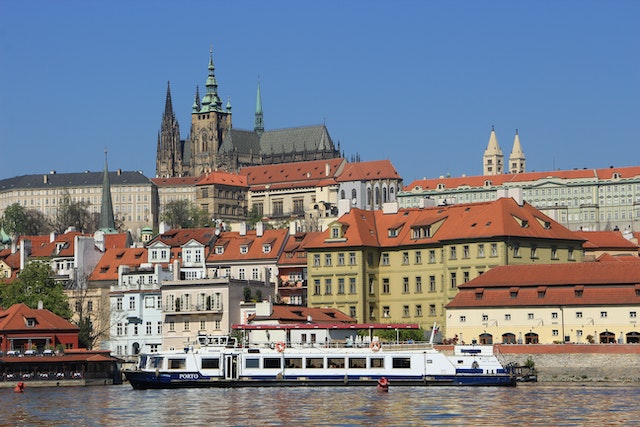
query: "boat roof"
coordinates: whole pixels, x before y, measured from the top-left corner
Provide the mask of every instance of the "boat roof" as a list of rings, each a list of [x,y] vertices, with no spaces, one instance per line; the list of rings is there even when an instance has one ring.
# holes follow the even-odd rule
[[[232,325],[232,329],[241,330],[265,330],[316,329],[343,329],[347,330],[370,329],[420,329],[420,324],[383,324],[379,323],[373,324],[369,323],[365,324],[350,324],[338,323],[316,324],[306,324],[262,324],[258,325],[250,324],[236,324]]]

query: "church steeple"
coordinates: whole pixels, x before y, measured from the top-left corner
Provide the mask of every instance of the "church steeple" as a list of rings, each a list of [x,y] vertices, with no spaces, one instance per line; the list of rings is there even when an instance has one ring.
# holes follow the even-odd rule
[[[116,233],[110,186],[107,158],[107,151],[105,148],[105,165],[104,169],[102,191],[100,218],[100,231],[107,233]]]
[[[167,89],[165,101],[165,109],[162,117],[161,128],[158,137],[156,167],[156,176],[161,177],[167,177],[180,176],[182,172],[182,155],[179,126],[173,110],[171,93],[170,88],[170,82],[167,82]]]
[[[261,96],[260,85],[259,78],[258,81],[257,89],[256,106],[254,126],[254,130],[259,137],[264,133],[264,129],[263,114]]]
[[[205,95],[202,100],[200,112],[201,113],[216,111],[222,111],[222,102],[219,97],[217,91],[217,83],[214,72],[215,70],[212,53],[212,49],[210,49],[210,57],[208,67],[208,77],[206,81],[206,91]]]
[[[497,139],[493,125],[489,141],[483,157],[483,175],[497,175],[503,173],[503,159],[504,157],[497,140]]]
[[[516,129],[513,146],[509,159],[509,173],[522,173],[526,171],[526,163],[525,156],[522,149],[519,137],[518,130]]]

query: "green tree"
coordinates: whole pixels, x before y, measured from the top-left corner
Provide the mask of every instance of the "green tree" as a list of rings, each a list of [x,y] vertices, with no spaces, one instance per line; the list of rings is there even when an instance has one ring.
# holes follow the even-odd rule
[[[67,192],[63,196],[56,213],[52,221],[52,227],[55,232],[62,234],[70,227],[75,227],[75,229],[82,232],[91,233],[95,230],[97,219],[88,210],[89,202],[73,201]]]
[[[166,204],[160,217],[161,220],[175,228],[193,228],[204,227],[210,225],[209,213],[200,209],[194,204],[187,200],[175,200]]]
[[[2,286],[0,291],[1,305],[5,307],[9,307],[14,304],[23,303],[32,308],[37,308],[39,300],[43,302],[43,307],[60,316],[66,319],[71,319],[72,312],[69,306],[68,299],[64,292],[62,284],[54,281],[52,277],[53,272],[47,264],[38,262],[30,262],[19,275],[16,280],[9,284]]]
[[[88,349],[92,349],[96,339],[97,338],[94,333],[93,322],[89,316],[83,316],[77,323],[79,330],[79,334],[78,338],[79,342],[79,347]]]
[[[6,208],[2,218],[2,226],[7,234],[13,237],[23,234],[26,234],[28,218],[26,211],[19,203],[14,203]]]

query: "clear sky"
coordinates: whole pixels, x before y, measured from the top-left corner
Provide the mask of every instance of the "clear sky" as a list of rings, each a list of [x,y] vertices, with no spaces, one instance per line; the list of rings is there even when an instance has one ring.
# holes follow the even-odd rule
[[[640,165],[640,1],[331,1],[140,1],[0,0],[0,179],[31,173],[102,171],[106,146],[110,169],[141,170],[147,177],[154,177],[156,148],[168,80],[183,139],[187,136],[196,84],[204,92],[209,51],[212,46],[221,100],[232,100],[234,128],[252,129],[258,76],[261,84],[265,126],[268,130],[325,123],[334,142],[340,143],[347,159],[358,152],[362,160],[390,159],[407,184],[422,177],[482,175],[482,155],[494,125],[502,151],[508,158],[517,128],[530,171]]]

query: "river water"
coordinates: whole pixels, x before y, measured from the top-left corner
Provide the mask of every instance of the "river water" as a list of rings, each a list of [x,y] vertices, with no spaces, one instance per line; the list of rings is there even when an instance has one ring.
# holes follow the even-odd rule
[[[13,393],[12,389],[0,389],[0,426],[205,426],[466,426],[640,426],[640,384],[620,384],[532,383],[520,384],[515,388],[429,387],[391,387],[388,393],[377,392],[375,388],[345,387],[269,388],[161,390],[132,390],[129,385],[113,386],[46,388],[27,388],[24,394]]]

